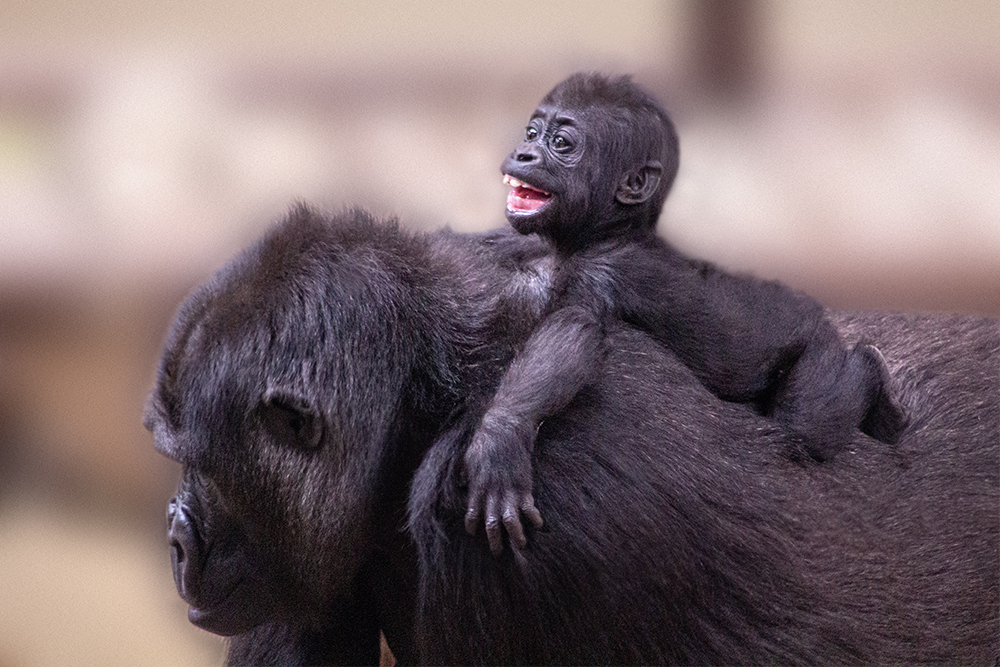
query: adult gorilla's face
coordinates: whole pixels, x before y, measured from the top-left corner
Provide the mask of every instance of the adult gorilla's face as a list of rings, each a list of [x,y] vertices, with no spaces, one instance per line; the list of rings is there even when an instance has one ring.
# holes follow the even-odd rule
[[[337,591],[336,582],[349,578],[349,560],[331,559],[332,554],[344,555],[342,541],[351,542],[349,522],[327,515],[334,506],[350,513],[364,495],[347,492],[332,457],[339,444],[327,434],[322,417],[306,399],[297,400],[287,391],[256,389],[254,379],[242,384],[238,376],[219,371],[219,358],[205,358],[197,333],[189,339],[172,381],[162,380],[147,406],[146,425],[153,433],[158,451],[184,465],[177,495],[168,504],[167,517],[173,573],[179,594],[190,606],[189,619],[197,626],[225,636],[242,633],[267,620],[303,609],[322,609],[330,591]],[[217,349],[238,369],[251,360],[236,361],[232,355]]]
[[[342,235],[357,246],[348,254],[325,237],[334,234],[302,213],[233,261],[183,305],[168,336],[155,387],[146,407],[145,423],[159,452],[183,465],[183,479],[167,510],[173,572],[180,596],[190,605],[190,621],[208,630],[227,635],[242,633],[265,620],[288,618],[321,624],[324,619],[309,617],[338,609],[366,555],[372,551],[379,499],[406,485],[391,477],[400,436],[397,425],[405,385],[412,380],[411,359],[420,352],[414,338],[397,335],[407,329],[397,300],[403,292],[390,279],[384,256],[367,250],[368,237],[378,234],[369,225],[342,223]]]

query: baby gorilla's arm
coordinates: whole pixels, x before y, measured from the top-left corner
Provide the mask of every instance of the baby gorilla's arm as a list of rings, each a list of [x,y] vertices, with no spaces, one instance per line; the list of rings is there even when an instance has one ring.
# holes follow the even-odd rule
[[[496,555],[502,551],[502,522],[515,548],[522,549],[527,541],[520,517],[521,513],[537,528],[543,524],[532,495],[531,455],[537,429],[542,420],[566,406],[591,379],[603,357],[604,336],[603,325],[598,315],[582,306],[567,306],[547,316],[529,338],[524,348],[511,363],[465,454],[465,469],[469,484],[469,504],[465,520],[466,530],[475,535],[481,514],[485,517],[486,532],[491,551]]]

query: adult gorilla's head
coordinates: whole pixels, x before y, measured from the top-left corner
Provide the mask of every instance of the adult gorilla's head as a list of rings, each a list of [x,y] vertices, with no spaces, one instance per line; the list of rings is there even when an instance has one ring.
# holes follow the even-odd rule
[[[521,233],[538,233],[551,239],[561,248],[571,249],[611,236],[654,227],[679,166],[679,143],[673,123],[656,99],[626,76],[610,78],[598,74],[578,73],[561,82],[543,98],[529,120],[524,141],[505,159],[501,167],[507,183],[513,187],[507,202],[507,219]]]
[[[405,481],[390,479],[394,457],[403,456],[400,426],[408,423],[407,442],[417,439],[410,414],[423,413],[440,379],[419,375],[415,361],[434,358],[433,322],[421,320],[422,262],[399,260],[419,250],[420,240],[374,222],[361,212],[341,217],[334,226],[302,208],[198,290],[181,309],[169,334],[154,390],[148,402],[145,421],[160,452],[184,465],[182,484],[168,511],[175,580],[194,623],[219,634],[239,634],[266,620],[294,615],[298,621],[312,610],[335,609],[372,539],[363,532],[375,525],[376,502],[405,491]]]

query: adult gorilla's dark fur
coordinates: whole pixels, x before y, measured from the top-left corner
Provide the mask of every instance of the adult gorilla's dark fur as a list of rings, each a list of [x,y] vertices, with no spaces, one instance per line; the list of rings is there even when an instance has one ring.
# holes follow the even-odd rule
[[[787,432],[745,406],[719,401],[670,352],[623,324],[609,331],[609,354],[598,379],[540,428],[533,460],[534,488],[546,525],[532,533],[526,548],[492,556],[483,538],[466,535],[460,460],[465,442],[512,352],[534,322],[549,279],[543,246],[507,231],[475,237],[408,234],[353,212],[329,220],[301,208],[188,299],[173,325],[146,416],[159,450],[184,465],[183,481],[169,512],[175,576],[194,623],[231,636],[231,663],[377,663],[381,630],[399,661],[437,663],[633,663],[730,664],[943,663],[990,664],[1000,656],[1000,328],[995,320],[969,317],[833,314],[847,342],[866,336],[885,351],[912,423],[896,448],[857,446],[828,463],[792,462],[781,456]]]

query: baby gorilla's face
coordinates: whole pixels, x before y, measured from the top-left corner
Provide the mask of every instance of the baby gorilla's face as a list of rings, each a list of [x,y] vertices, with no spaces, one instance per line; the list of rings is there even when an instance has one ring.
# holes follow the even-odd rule
[[[571,105],[543,101],[531,117],[522,142],[502,163],[504,182],[512,188],[507,197],[506,215],[511,226],[522,234],[536,233],[551,240],[561,250],[571,252],[610,238],[622,237],[636,230],[651,228],[650,219],[654,225],[658,205],[652,201],[660,182],[662,167],[658,161],[646,159],[647,149],[639,153],[646,135],[640,125],[620,106],[606,100],[594,99],[585,104],[575,102]]]
[[[592,124],[587,112],[550,105],[542,105],[535,110],[526,128],[524,141],[503,161],[504,182],[512,188],[507,197],[506,216],[511,225],[521,233],[536,233],[550,237],[558,237],[590,223],[600,212],[600,205],[595,210],[595,195],[599,193],[600,178],[599,139],[592,130]]]

